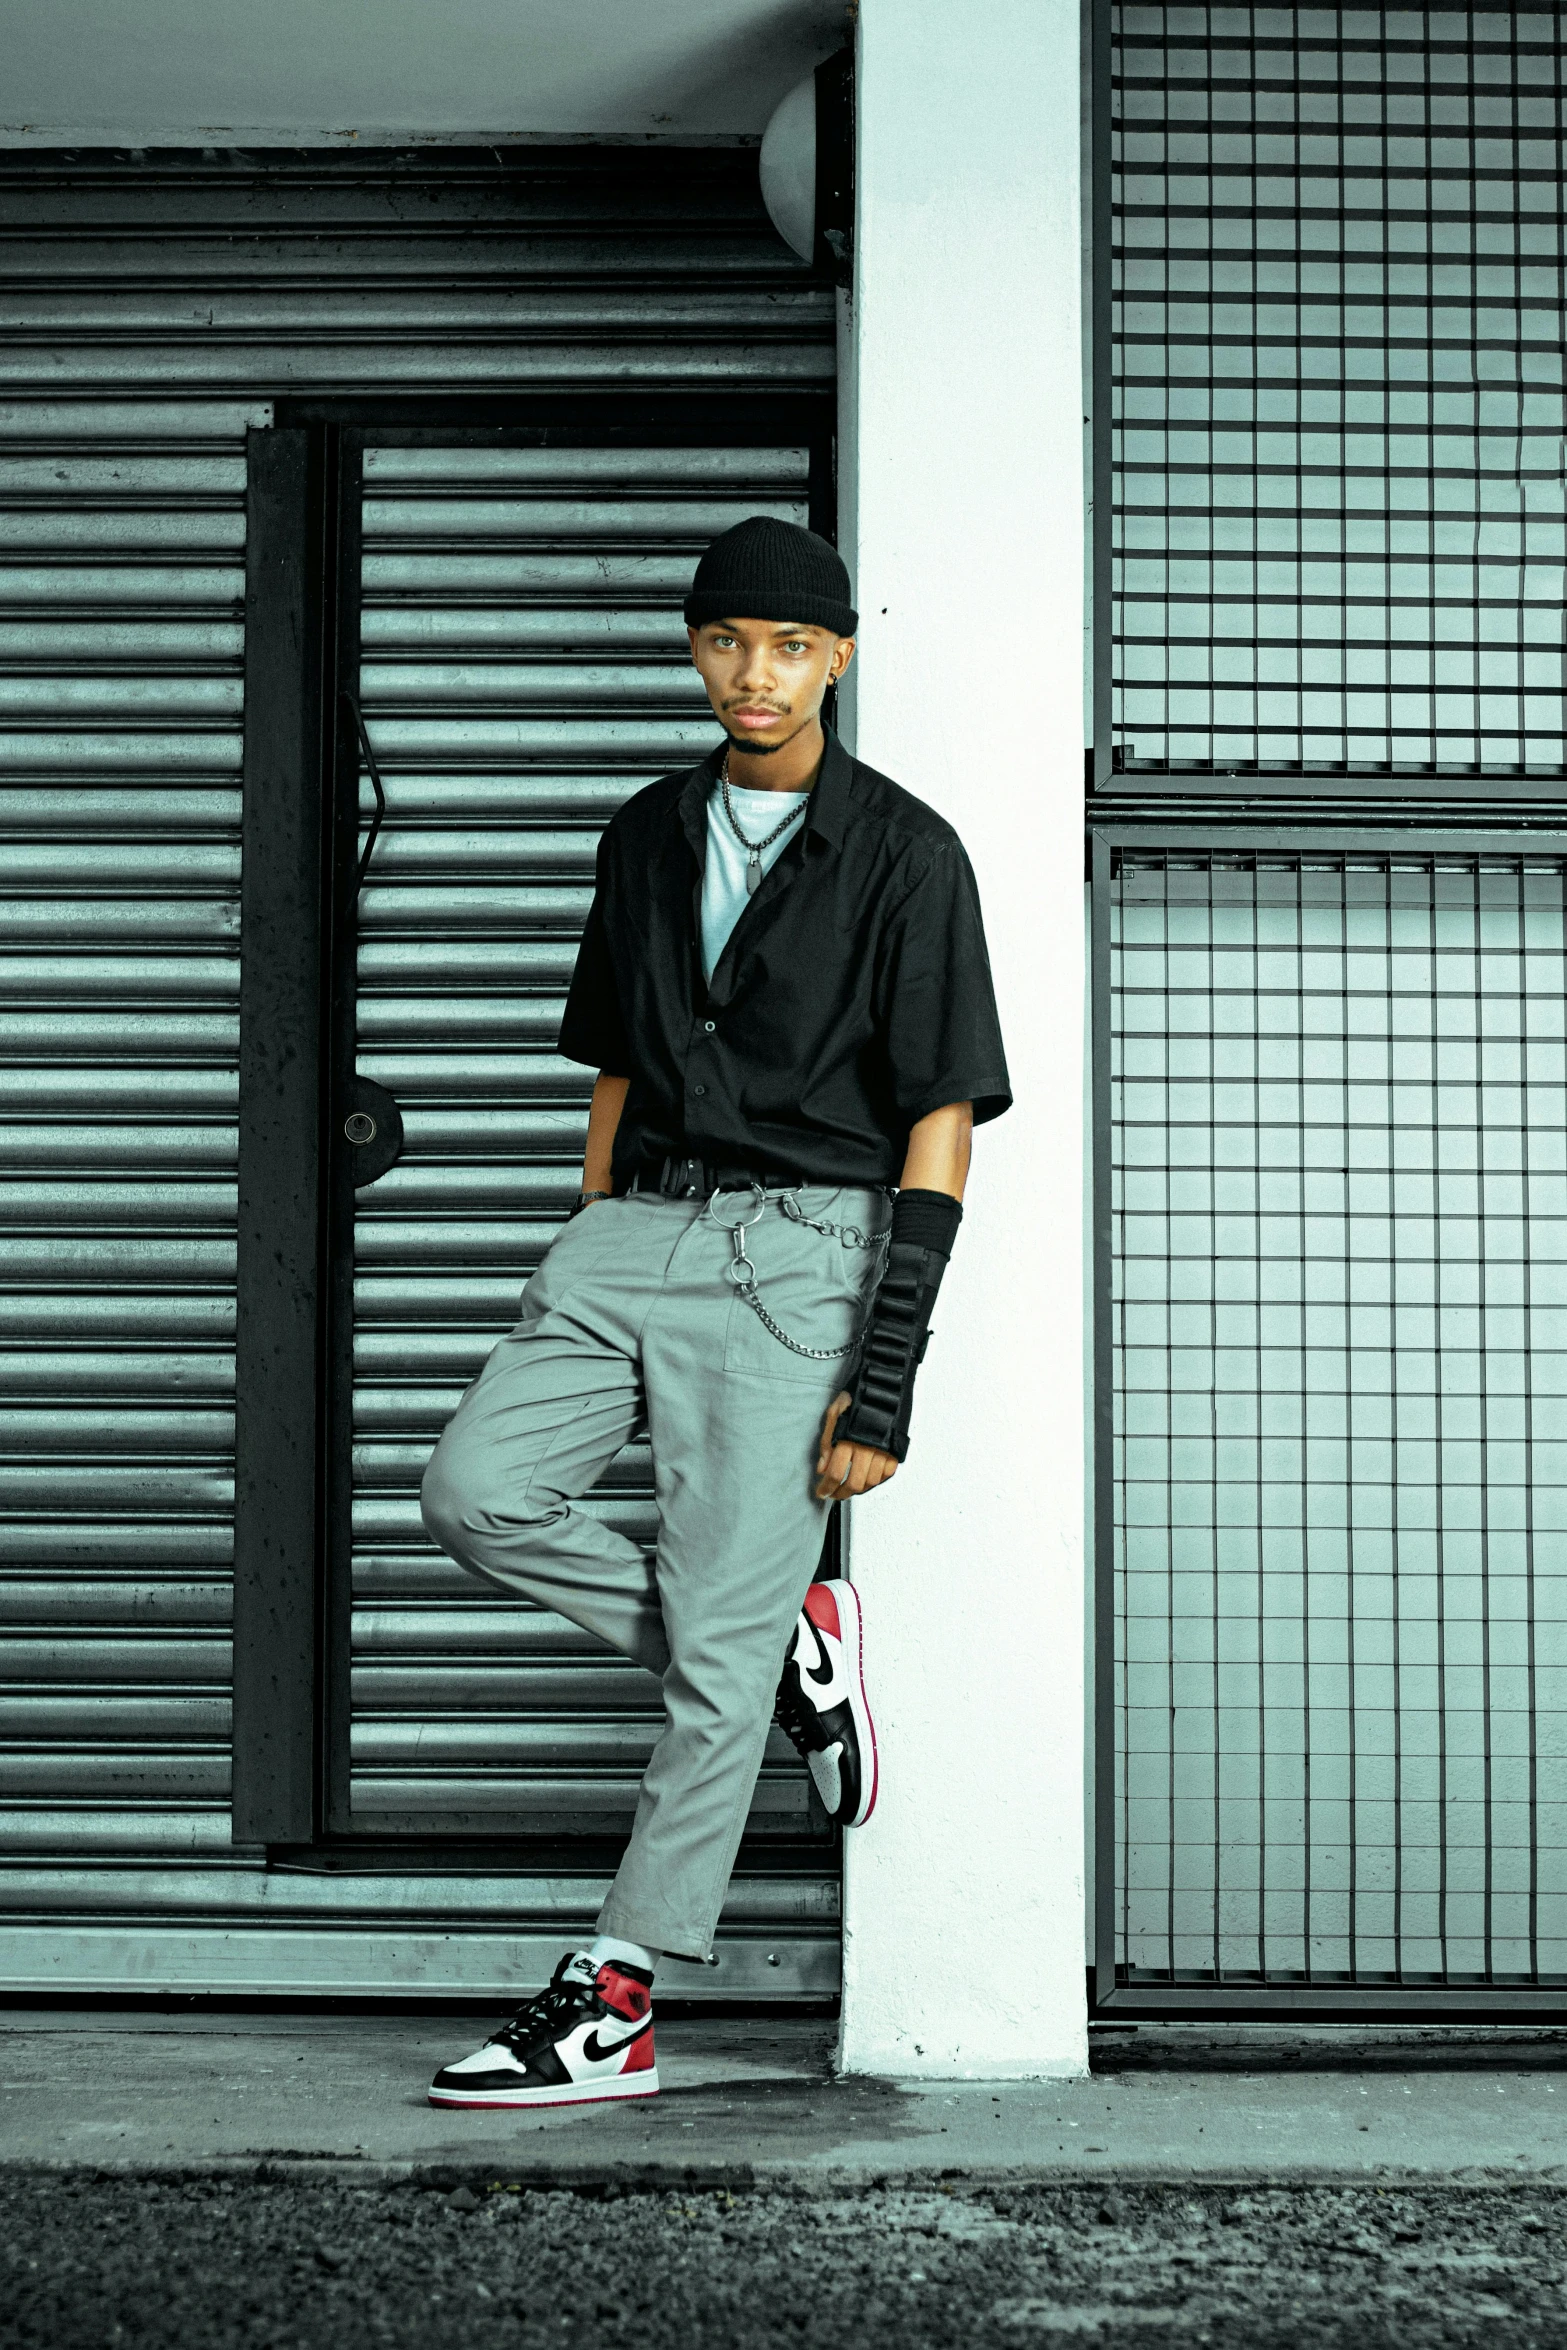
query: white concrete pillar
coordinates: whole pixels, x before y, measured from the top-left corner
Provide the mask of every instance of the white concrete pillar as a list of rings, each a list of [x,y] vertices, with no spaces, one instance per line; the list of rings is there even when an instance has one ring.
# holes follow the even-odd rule
[[[864,1596],[884,1776],[877,1815],[847,1840],[843,2067],[851,2072],[994,2078],[1083,2071],[1086,2062],[1083,1809],[1082,718],[1083,535],[1078,0],[861,0],[856,275],[844,387],[843,535],[863,611],[854,729],[859,754],[944,812],[960,830],[978,873],[1016,1098],[1014,1111],[978,1133],[968,1208],[920,1386],[911,1459],[890,1490],[854,1506],[850,1569]]]

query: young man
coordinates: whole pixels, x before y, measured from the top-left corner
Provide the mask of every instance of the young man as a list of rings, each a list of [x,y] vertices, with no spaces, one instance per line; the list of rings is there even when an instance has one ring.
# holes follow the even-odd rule
[[[637,793],[608,826],[561,1035],[561,1052],[597,1070],[578,1206],[525,1290],[518,1328],[497,1346],[442,1437],[423,1481],[425,1525],[463,1566],[566,1616],[660,1677],[668,1716],[645,1775],[632,1834],[590,1947],[562,1958],[551,1984],[479,2050],[437,2074],[432,2100],[463,2105],[542,2105],[655,2093],[651,1985],[659,1952],[706,1960],[774,1713],[806,1758],[829,1813],[847,1827],[864,1821],[876,1798],[875,1744],[862,1684],[859,1604],[846,1581],[813,1583],[830,1504],[884,1484],[907,1454],[912,1382],[960,1215],[973,1125],[1006,1110],[1010,1096],[973,876],[956,835],[937,814],[847,753],[820,721],[824,696],[854,657],[856,621],[846,569],[827,541],[794,526],[756,516],[709,546],[684,607],[692,656],[724,733],[710,757]],[[630,1438],[649,1435],[661,1526],[656,1558],[575,1505]]]

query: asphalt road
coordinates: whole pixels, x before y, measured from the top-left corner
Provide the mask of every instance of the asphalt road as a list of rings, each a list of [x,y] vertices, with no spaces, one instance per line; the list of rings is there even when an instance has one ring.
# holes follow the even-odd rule
[[[142,2178],[85,2171],[0,2173],[0,2341],[19,2350],[318,2350],[534,2349],[544,2344],[610,2350],[795,2350],[959,2350],[1068,2336],[1098,2344],[1213,2345],[1215,2350],[1309,2350],[1318,2344],[1396,2350],[1485,2343],[1495,2350],[1567,2345],[1567,2194],[1537,2181],[1488,2186],[1299,2186],[1241,2192],[1216,2186],[910,2185],[832,2193],[508,2189],[504,2179],[384,2183],[290,2177],[282,2164],[236,2175]]]

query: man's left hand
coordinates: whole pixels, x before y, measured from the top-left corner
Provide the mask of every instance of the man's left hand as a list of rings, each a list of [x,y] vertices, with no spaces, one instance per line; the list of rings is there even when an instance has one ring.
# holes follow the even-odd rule
[[[892,1454],[867,1445],[833,1441],[837,1422],[852,1400],[849,1391],[841,1391],[828,1408],[818,1454],[816,1498],[829,1501],[840,1501],[872,1491],[896,1474],[899,1464]]]

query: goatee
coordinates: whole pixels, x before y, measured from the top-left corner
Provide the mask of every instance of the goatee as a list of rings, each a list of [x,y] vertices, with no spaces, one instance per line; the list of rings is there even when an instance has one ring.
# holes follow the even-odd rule
[[[736,738],[725,729],[726,737],[732,749],[748,757],[766,757],[785,747],[784,743],[779,741],[757,742],[749,738]]]

